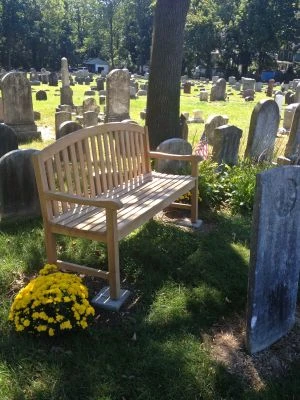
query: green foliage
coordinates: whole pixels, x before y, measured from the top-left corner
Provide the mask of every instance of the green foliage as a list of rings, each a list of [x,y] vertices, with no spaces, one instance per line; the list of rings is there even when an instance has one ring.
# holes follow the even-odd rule
[[[239,165],[230,167],[226,165],[219,166],[215,163],[206,160],[200,163],[199,170],[199,188],[200,200],[203,205],[207,207],[213,207],[218,208],[222,206],[228,207],[233,214],[238,213],[251,215],[253,208],[256,183],[256,175],[272,166],[269,164],[253,164],[248,160],[239,163]]]

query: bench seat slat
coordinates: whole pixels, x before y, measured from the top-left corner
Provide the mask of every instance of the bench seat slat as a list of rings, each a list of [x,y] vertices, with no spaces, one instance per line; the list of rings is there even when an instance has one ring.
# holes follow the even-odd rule
[[[188,176],[178,176],[161,174],[152,172],[152,180],[130,189],[126,188],[117,192],[112,194],[112,198],[118,197],[124,205],[117,213],[118,234],[120,239],[137,227],[148,220],[163,208],[167,207],[170,203],[176,200],[180,196],[188,191],[194,186],[195,178]],[[106,233],[106,215],[105,210],[94,207],[75,205],[74,209],[55,218],[51,222],[52,226],[57,225],[71,229],[90,232],[101,236]]]

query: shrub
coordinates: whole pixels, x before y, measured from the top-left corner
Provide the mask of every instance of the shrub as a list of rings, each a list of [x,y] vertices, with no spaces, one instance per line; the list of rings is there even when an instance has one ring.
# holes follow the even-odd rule
[[[15,330],[19,332],[26,331],[30,333],[43,334],[53,336],[65,331],[87,328],[89,320],[95,313],[94,309],[90,304],[88,300],[88,291],[79,277],[73,274],[65,273],[59,271],[56,265],[46,264],[37,277],[31,281],[28,285],[19,291],[12,304],[9,315],[9,320],[13,323]]]

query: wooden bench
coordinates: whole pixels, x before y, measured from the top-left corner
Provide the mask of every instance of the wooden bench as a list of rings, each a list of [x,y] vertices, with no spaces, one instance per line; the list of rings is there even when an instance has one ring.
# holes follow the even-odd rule
[[[189,208],[191,212],[191,222],[196,223],[198,215],[198,156],[190,155],[177,155],[154,152],[149,150],[147,129],[132,123],[109,123],[83,129],[63,137],[33,156],[33,160],[42,213],[44,225],[47,262],[57,264],[60,268],[103,278],[109,281],[110,300],[118,300],[122,294],[120,290],[119,251],[118,242],[128,234],[170,205],[181,208]],[[108,270],[104,271],[63,261],[57,259],[55,233],[90,239],[106,243],[108,256]],[[179,160],[185,160],[191,162],[191,176],[162,174],[151,170],[151,158]],[[191,190],[191,206],[175,203],[178,198]]]

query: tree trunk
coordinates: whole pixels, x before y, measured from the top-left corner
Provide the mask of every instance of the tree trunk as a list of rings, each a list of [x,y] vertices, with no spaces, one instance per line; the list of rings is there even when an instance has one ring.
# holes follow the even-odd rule
[[[152,46],[147,104],[147,117],[146,121],[149,131],[150,145],[151,149],[155,149],[161,142],[169,138],[176,137],[180,137],[179,111],[180,107],[180,83],[183,49],[184,28],[190,0],[157,0],[154,19],[154,27],[152,41]]]

